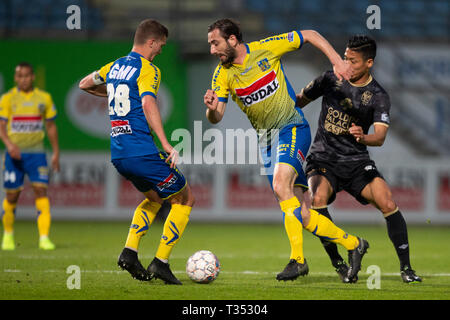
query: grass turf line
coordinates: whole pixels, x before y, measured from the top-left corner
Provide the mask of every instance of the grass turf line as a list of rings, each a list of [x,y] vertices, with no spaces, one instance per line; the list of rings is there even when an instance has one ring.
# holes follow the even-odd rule
[[[411,285],[405,284],[400,280],[398,260],[384,225],[367,226],[345,225],[343,230],[370,240],[370,249],[364,259],[357,284],[342,284],[335,273],[318,239],[304,231],[304,251],[310,267],[310,274],[295,281],[277,282],[274,275],[282,270],[289,260],[289,243],[282,224],[213,224],[190,222],[181,240],[174,249],[170,262],[172,269],[184,286],[169,286],[158,280],[145,283],[133,280],[128,273],[119,269],[116,264],[118,256],[124,244],[129,226],[128,222],[87,222],[53,221],[51,237],[57,246],[57,250],[49,252],[38,250],[38,236],[35,221],[17,221],[15,228],[16,250],[11,252],[0,251],[0,299],[138,299],[161,300],[283,300],[334,299],[338,300],[367,299],[450,299],[450,256],[449,227],[409,226],[409,235],[412,265],[417,272],[424,280],[422,284]],[[216,281],[206,286],[191,282],[184,271],[187,258],[196,250],[209,249],[217,255],[221,263],[221,273]],[[163,224],[156,222],[142,240],[139,254],[143,265],[147,267],[155,254]],[[78,265],[81,271],[81,290],[68,290],[67,279],[71,275],[65,272],[70,265]],[[381,270],[381,289],[368,290],[367,282],[370,276],[366,271],[369,265],[378,265]],[[348,258],[345,250],[340,248],[341,256]]]

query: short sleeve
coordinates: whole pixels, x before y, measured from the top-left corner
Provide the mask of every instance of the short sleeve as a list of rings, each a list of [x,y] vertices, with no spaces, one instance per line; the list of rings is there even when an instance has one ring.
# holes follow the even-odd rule
[[[8,120],[9,118],[11,108],[10,107],[10,96],[7,92],[6,94],[2,95],[0,99],[0,120]]]
[[[94,80],[97,80],[100,82],[105,83],[106,81],[106,77],[111,68],[112,64],[113,66],[114,61],[107,64],[101,68],[96,72],[94,76],[99,78]]]
[[[306,99],[313,100],[317,99],[318,98],[324,94],[324,89],[326,84],[327,76],[328,78],[327,72],[326,72],[321,75],[312,81],[305,87],[304,87],[302,91],[303,95]]]
[[[270,51],[276,55],[276,56],[280,57],[284,54],[298,49],[302,47],[304,41],[302,33],[298,30],[299,31],[293,31],[277,35],[263,39],[258,42],[254,42],[257,48],[265,49]]]
[[[46,94],[45,109],[45,119],[48,120],[54,120],[57,116],[57,111],[52,98],[50,94]]]
[[[222,64],[219,64],[216,68],[213,75],[211,86],[212,90],[216,92],[219,101],[227,103],[229,94],[230,91],[228,86],[227,77],[227,72],[225,68],[224,68]]]
[[[150,95],[156,98],[159,88],[161,80],[161,73],[158,67],[148,62],[144,64],[143,62],[140,75],[137,79],[137,83],[139,91],[139,95],[142,99],[145,95]]]
[[[388,94],[387,93],[383,93],[383,94],[378,95],[374,102],[374,114],[373,123],[376,124],[382,124],[386,126],[390,126],[390,99]]]

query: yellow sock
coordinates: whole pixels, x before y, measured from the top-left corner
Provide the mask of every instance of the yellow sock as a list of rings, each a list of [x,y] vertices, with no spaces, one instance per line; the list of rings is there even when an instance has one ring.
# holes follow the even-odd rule
[[[301,205],[297,198],[294,196],[293,198],[280,202],[280,206],[283,213],[284,219],[284,223],[287,234],[290,242],[291,250],[290,259],[294,259],[300,263],[304,263],[303,246],[302,226]]]
[[[157,214],[162,205],[156,202],[152,202],[147,199],[143,200],[135,210],[129,231],[125,246],[126,247],[135,251],[138,251],[139,244],[141,237],[145,235]]]
[[[331,220],[324,216],[319,214],[316,210],[310,209],[310,219],[309,223],[305,228],[320,238],[339,244],[343,246],[348,250],[352,250],[356,248],[359,244],[359,240],[355,236],[348,234],[344,231],[335,225]]]
[[[41,197],[36,199],[35,204],[38,213],[37,222],[39,234],[40,237],[48,237],[51,223],[50,204],[48,197]]]
[[[14,229],[13,229],[15,217],[15,212],[16,204],[9,203],[6,198],[5,198],[2,205],[3,207],[3,215],[2,220],[4,228],[5,233],[10,234],[12,234]]]
[[[165,222],[161,239],[160,244],[156,253],[157,258],[163,261],[167,261],[174,246],[179,240],[184,231],[187,224],[189,220],[189,216],[192,209],[192,207],[184,205],[177,204],[173,204],[168,216]]]

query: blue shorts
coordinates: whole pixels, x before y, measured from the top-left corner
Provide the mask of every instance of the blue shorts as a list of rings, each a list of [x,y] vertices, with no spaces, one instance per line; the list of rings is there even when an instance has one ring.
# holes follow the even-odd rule
[[[153,190],[158,194],[160,198],[165,199],[179,192],[185,187],[186,183],[185,178],[177,168],[170,168],[169,164],[164,162],[167,156],[165,153],[158,153],[144,156],[119,159],[113,159],[111,160],[114,166],[120,174],[128,180],[141,192],[146,192]]]
[[[16,160],[11,158],[8,152],[6,152],[4,158],[3,178],[4,182],[3,185],[5,190],[17,190],[22,189],[25,175],[26,173],[31,183],[35,185],[39,184],[43,186],[47,187],[49,182],[49,172],[45,153],[21,153],[21,160]]]
[[[293,124],[285,126],[279,131],[278,138],[274,138],[271,144],[266,146],[261,146],[261,154],[268,179],[273,190],[273,174],[276,163],[284,163],[289,165],[296,171],[297,175],[294,185],[303,187],[306,190],[308,187],[307,179],[303,169],[303,165],[311,143],[311,134],[309,124]],[[276,148],[276,153],[272,151]]]

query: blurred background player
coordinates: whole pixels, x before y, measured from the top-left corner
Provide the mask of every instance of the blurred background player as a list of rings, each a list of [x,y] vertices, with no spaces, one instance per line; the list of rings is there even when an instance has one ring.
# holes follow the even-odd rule
[[[45,250],[53,250],[56,246],[48,239],[51,221],[50,204],[47,194],[47,188],[49,181],[49,174],[43,140],[45,135],[44,127],[47,133],[53,152],[51,160],[52,170],[59,171],[59,152],[57,128],[54,119],[56,118],[57,112],[50,94],[33,86],[35,77],[32,65],[24,61],[16,66],[14,79],[17,86],[11,89],[0,98],[0,137],[6,148],[3,173],[6,196],[3,202],[3,215],[2,220],[4,228],[2,243],[2,250],[15,250],[14,233],[14,223],[16,206],[23,188],[24,178],[27,174],[35,195],[35,202],[37,213],[37,222],[39,234],[39,248]]]
[[[98,71],[88,75],[80,82],[80,88],[95,95],[108,97],[111,125],[111,161],[119,173],[131,182],[147,198],[136,208],[123,251],[119,257],[118,264],[121,268],[126,269],[135,279],[147,281],[154,277],[159,278],[169,284],[181,284],[169,268],[168,260],[173,247],[179,240],[188,222],[194,199],[189,186],[184,177],[175,165],[178,159],[178,153],[169,143],[165,135],[156,99],[161,79],[161,73],[158,67],[151,62],[160,53],[167,40],[168,34],[167,28],[155,20],[148,19],[141,22],[136,29],[132,51],[126,56],[107,64]],[[166,219],[159,247],[153,260],[145,271],[138,258],[138,250],[140,239],[147,232],[162,204],[166,199],[172,204],[171,209]],[[160,152],[154,143],[152,132],[156,134],[160,141],[164,152]]]
[[[355,277],[361,266],[361,260],[369,245],[367,241],[348,234],[333,224],[328,218],[309,208],[304,199],[303,188],[307,188],[307,181],[302,166],[311,142],[310,128],[301,110],[295,107],[296,96],[285,75],[280,59],[285,53],[299,49],[305,43],[310,43],[324,53],[329,59],[337,75],[341,78],[349,79],[352,73],[351,66],[343,61],[326,39],[313,30],[293,31],[250,43],[243,43],[240,25],[229,19],[221,19],[208,27],[208,42],[210,46],[210,53],[220,59],[212,80],[212,89],[207,91],[204,97],[204,102],[207,108],[206,117],[212,123],[218,123],[223,118],[229,93],[247,117],[260,136],[260,147],[266,166],[271,160],[271,153],[277,152],[276,162],[273,174],[268,174],[269,181],[283,213],[284,224],[291,246],[290,261],[283,271],[277,275],[277,280],[291,280],[308,273],[308,266],[303,254],[303,243],[302,232],[303,226],[315,235],[343,245],[348,250],[350,263],[349,277]],[[279,130],[277,148],[272,151],[271,138],[267,136],[269,130]]]
[[[349,39],[345,53],[345,60],[349,61],[354,71],[352,78],[344,82],[337,78],[331,70],[326,72],[306,86],[297,97],[297,106],[303,108],[311,101],[323,96],[317,132],[308,157],[306,170],[312,197],[312,204],[314,209],[331,220],[327,206],[334,201],[338,191],[345,190],[363,205],[370,203],[382,212],[387,224],[388,234],[396,250],[400,263],[401,276],[404,282],[420,282],[421,278],[416,275],[410,264],[409,247],[406,222],[392,197],[391,190],[371,159],[366,146],[383,146],[389,126],[390,99],[388,94],[370,74],[376,54],[376,42],[368,36],[356,35]],[[322,238],[321,240],[334,266],[344,282],[348,280],[342,277],[347,267],[339,253],[336,245]],[[374,133],[368,134],[369,128],[374,125]]]

